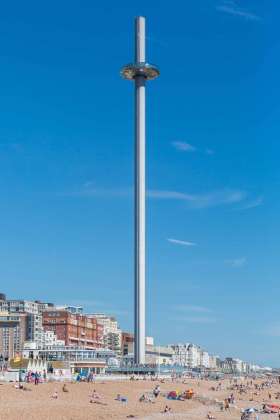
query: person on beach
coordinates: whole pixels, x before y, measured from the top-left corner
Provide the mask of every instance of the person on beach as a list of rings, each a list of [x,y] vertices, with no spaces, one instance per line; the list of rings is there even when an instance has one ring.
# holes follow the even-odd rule
[[[95,389],[94,388],[92,395],[90,397],[94,400],[100,399],[100,395],[97,393]]]
[[[69,391],[66,384],[64,384],[62,390],[62,391],[68,393],[66,392],[70,392]]]
[[[145,402],[146,398],[145,394],[142,394],[139,399],[139,402]],[[118,394],[117,399],[118,401],[118,398],[119,394]]]
[[[139,399],[139,402],[141,402],[154,403],[154,401],[152,397],[148,394],[142,394]]]
[[[55,390],[51,397],[53,399],[58,399],[58,392],[56,391]]]
[[[171,407],[169,407],[166,405],[164,409],[163,413],[170,413],[172,411]]]
[[[229,398],[229,403],[231,404],[235,404],[235,401],[233,393],[232,393]]]
[[[39,373],[36,371],[34,375],[34,384],[37,385],[39,384]]]
[[[88,384],[89,382],[93,382],[93,373],[94,372],[90,371],[87,376],[87,380]]]
[[[224,405],[225,411],[231,410],[230,409],[229,400],[226,398],[224,401]]]
[[[210,420],[214,420],[215,418],[210,411],[209,411],[206,417],[206,418]]]
[[[127,402],[127,397],[123,396],[122,396],[119,394],[117,394],[117,396],[115,400],[118,401],[123,402]],[[144,398],[145,400],[145,395]]]
[[[156,399],[159,395],[160,393],[160,386],[158,385],[157,384],[153,391],[153,394]]]

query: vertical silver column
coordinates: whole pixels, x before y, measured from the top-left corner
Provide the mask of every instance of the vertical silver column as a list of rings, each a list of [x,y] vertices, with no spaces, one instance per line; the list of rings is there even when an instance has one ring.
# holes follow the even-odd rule
[[[145,183],[145,145],[146,141],[145,134],[145,89],[146,79],[145,75],[137,74],[135,77],[135,287],[135,298],[134,349],[134,361],[138,364],[145,364],[145,276],[146,272],[145,255],[145,202],[146,198]],[[135,63],[145,63],[145,17],[137,17],[135,23]]]
[[[124,66],[121,71],[122,77],[127,80],[134,81],[135,85],[135,211],[135,275],[135,300],[134,319],[135,317],[134,336],[135,341],[134,350],[134,360],[136,364],[145,364],[145,264],[145,173],[145,144],[146,140],[145,135],[145,86],[147,81],[156,79],[160,74],[158,67],[152,64],[146,63],[145,44],[145,17],[137,17],[135,23],[135,62]]]

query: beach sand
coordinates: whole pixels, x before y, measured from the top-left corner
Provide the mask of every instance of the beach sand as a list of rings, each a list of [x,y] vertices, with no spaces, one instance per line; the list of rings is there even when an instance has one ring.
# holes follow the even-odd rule
[[[13,383],[0,385],[0,420],[72,420],[107,419],[126,419],[131,415],[138,419],[200,419],[205,419],[209,410],[218,419],[240,419],[240,408],[251,407],[260,408],[263,401],[269,402],[268,393],[272,393],[272,402],[279,403],[275,398],[275,393],[280,391],[280,385],[274,385],[272,390],[265,389],[258,395],[253,395],[254,391],[250,391],[246,394],[239,395],[236,391],[233,391],[236,401],[236,407],[231,407],[229,412],[221,412],[219,407],[215,400],[221,401],[230,395],[232,391],[228,390],[229,381],[222,381],[222,391],[212,391],[210,387],[218,385],[217,381],[193,380],[189,379],[185,385],[180,382],[170,382],[160,383],[161,394],[154,403],[139,403],[139,397],[144,393],[150,393],[158,382],[150,381],[108,381],[104,383],[98,381],[94,384],[82,383],[67,383],[68,393],[62,392],[62,383],[47,383],[36,386],[32,384],[25,385],[30,391],[16,390]],[[190,387],[194,388],[195,396],[193,400],[181,401],[175,401],[167,400],[164,394],[172,390],[183,391]],[[90,403],[90,395],[95,388],[100,397],[98,401],[102,404]],[[116,401],[117,393],[128,398],[128,403]],[[161,413],[166,405],[172,408],[172,412],[168,414]],[[260,419],[279,418],[275,415],[260,415]],[[58,399],[51,399],[52,395],[56,390],[58,394]],[[254,396],[254,401],[249,400]]]

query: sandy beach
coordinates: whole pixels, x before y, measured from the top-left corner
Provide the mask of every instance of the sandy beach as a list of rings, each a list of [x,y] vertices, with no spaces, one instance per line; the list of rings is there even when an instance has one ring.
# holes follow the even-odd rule
[[[216,419],[240,419],[240,410],[249,407],[261,408],[264,402],[277,404],[276,393],[280,391],[280,386],[276,384],[271,388],[255,392],[254,385],[243,394],[229,389],[230,383],[226,380],[222,382],[222,389],[217,391],[211,388],[216,388],[218,382],[212,381],[188,379],[186,383],[169,381],[160,384],[161,393],[154,403],[148,402],[139,402],[139,397],[144,393],[150,393],[158,382],[150,381],[113,381],[90,383],[67,383],[68,392],[62,392],[62,383],[49,383],[36,385],[26,384],[27,391],[16,389],[14,384],[1,384],[0,389],[0,420],[71,420],[104,419],[124,419],[128,418],[149,419],[205,419],[209,410]],[[176,390],[183,391],[190,387],[194,389],[195,395],[193,400],[180,401],[167,399],[166,395],[169,391]],[[221,411],[217,401],[222,401],[232,393],[234,394],[235,402],[228,411]],[[259,419],[279,418],[276,414],[260,414]],[[95,388],[99,397],[91,403],[90,396]],[[116,401],[117,394],[127,397],[127,402]],[[162,413],[167,404],[171,408],[171,412],[167,414]],[[51,398],[55,391],[58,395],[58,399]],[[271,400],[268,398],[271,393]],[[253,397],[254,401],[250,401]]]

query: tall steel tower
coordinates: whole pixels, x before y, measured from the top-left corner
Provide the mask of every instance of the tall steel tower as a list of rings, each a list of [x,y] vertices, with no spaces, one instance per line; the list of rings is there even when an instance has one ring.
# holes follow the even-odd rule
[[[154,79],[159,76],[159,71],[157,67],[146,62],[145,45],[145,17],[137,17],[135,21],[135,62],[127,65],[122,69],[121,73],[124,78],[135,82],[135,211],[135,281],[134,336],[134,360],[136,364],[145,364],[145,273],[146,269],[145,256],[145,236],[146,232],[145,217],[145,201],[146,197],[145,178],[145,145],[146,141],[145,124],[145,97],[146,81]]]

